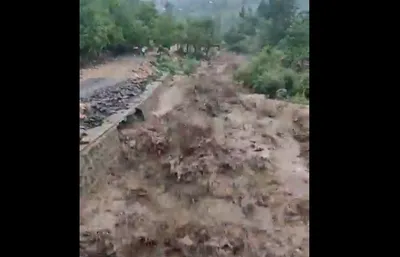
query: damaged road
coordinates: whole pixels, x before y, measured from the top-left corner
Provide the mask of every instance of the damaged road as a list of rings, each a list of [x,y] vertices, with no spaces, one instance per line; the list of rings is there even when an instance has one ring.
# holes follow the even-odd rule
[[[81,102],[86,103],[90,106],[90,109],[86,112],[86,116],[81,120],[81,126],[87,129],[95,127],[102,125],[104,119],[121,110],[129,109],[129,104],[133,101],[135,97],[141,94],[145,89],[147,82],[136,83],[133,81],[128,80],[113,86],[102,89],[95,91],[90,97],[84,98],[80,98]]]
[[[82,79],[80,91],[80,103],[86,107],[81,109],[80,125],[82,130],[88,129],[100,126],[106,118],[120,111],[129,109],[129,104],[133,102],[135,98],[142,94],[146,87],[146,85],[157,77],[151,64],[147,62],[142,61],[135,66],[131,66],[130,72],[113,78],[109,68],[106,65],[105,71],[109,71],[111,77],[90,77],[86,74],[86,79]],[[127,65],[126,60],[119,65],[123,64]],[[98,74],[97,69],[95,73]],[[101,71],[102,67],[99,68]]]

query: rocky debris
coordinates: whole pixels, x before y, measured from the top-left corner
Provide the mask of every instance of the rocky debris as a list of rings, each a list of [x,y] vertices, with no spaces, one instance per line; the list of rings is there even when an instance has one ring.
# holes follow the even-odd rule
[[[101,231],[94,232],[90,231],[86,231],[80,234],[80,256],[83,257],[108,256],[113,256],[114,252],[114,246],[112,242],[113,239],[110,231],[106,230],[99,230]]]
[[[81,126],[80,129],[80,144],[86,144],[89,142],[83,138],[87,136],[86,130],[85,128]]]
[[[128,80],[117,85],[116,86],[98,90],[94,92],[94,94],[87,98],[82,98],[81,101],[85,102],[90,104],[90,110],[85,115],[81,115],[81,125],[87,128],[91,128],[96,127],[102,125],[104,119],[109,116],[121,110],[125,110],[129,108],[129,104],[131,103],[133,98],[139,95],[143,92],[145,88],[144,83],[136,83],[132,80]]]
[[[153,68],[150,62],[144,61],[138,68],[132,71],[131,78],[114,86],[96,90],[91,96],[82,98],[80,100],[80,114],[81,126],[88,128],[94,128],[102,125],[104,119],[109,116],[114,114],[119,111],[128,109],[130,104],[134,98],[141,94],[145,89],[146,85],[157,76],[153,73]]]
[[[133,70],[132,71],[132,79],[139,81],[145,81],[149,79],[147,78],[151,78],[155,76],[156,75],[156,71],[154,62],[149,60],[145,60],[147,61],[143,61],[139,67]]]
[[[139,67],[137,71],[134,71],[133,76],[132,74],[133,79],[138,80],[144,80],[148,78],[149,77],[154,75],[153,71],[149,66],[153,64],[149,63],[150,64],[145,66],[143,65],[140,67]]]

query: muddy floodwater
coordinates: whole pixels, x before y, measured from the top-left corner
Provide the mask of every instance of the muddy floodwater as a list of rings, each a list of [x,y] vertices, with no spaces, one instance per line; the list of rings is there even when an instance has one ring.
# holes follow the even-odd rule
[[[81,257],[104,257],[108,256],[127,257],[164,256],[168,257],[233,256],[266,257],[309,256],[309,183],[308,160],[309,112],[308,107],[267,99],[261,95],[252,94],[233,81],[232,76],[239,65],[246,61],[243,57],[222,52],[208,64],[204,62],[193,76],[177,76],[162,85],[164,90],[153,103],[144,121],[133,123],[119,130],[124,162],[120,170],[105,171],[104,181],[89,191],[81,194],[80,223],[80,241]],[[125,95],[140,93],[139,88],[124,86],[108,89],[89,99],[92,103],[101,99],[97,109],[121,106]]]

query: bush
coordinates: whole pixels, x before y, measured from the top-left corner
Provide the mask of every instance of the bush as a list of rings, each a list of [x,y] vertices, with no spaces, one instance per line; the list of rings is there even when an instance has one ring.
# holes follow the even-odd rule
[[[228,46],[228,50],[236,53],[249,53],[249,51],[248,47],[244,44],[240,42],[238,43],[237,43],[233,45]]]
[[[185,59],[171,58],[170,56],[166,55],[162,55],[158,58],[157,63],[157,67],[159,70],[167,72],[173,75],[178,73],[180,74],[184,73],[185,75],[189,75],[193,73],[196,69],[200,63],[200,62],[193,58],[183,58]]]
[[[266,46],[258,56],[254,57],[248,65],[239,68],[235,75],[235,79],[242,81],[245,85],[254,89],[256,93],[264,94],[275,99],[278,90],[283,89],[287,96],[293,96],[297,94],[301,94],[308,86],[308,73],[300,74],[290,68],[283,67],[282,61],[285,56],[283,52],[269,46]]]
[[[167,55],[161,55],[157,60],[157,67],[159,70],[167,72],[173,75],[174,75],[180,70],[180,66],[178,62],[171,58]]]
[[[182,68],[185,75],[189,75],[193,73],[196,69],[200,62],[195,59],[187,58],[188,59],[184,59],[182,63]]]
[[[256,93],[260,93],[265,94],[274,99],[277,95],[277,91],[281,89],[285,89],[286,94],[289,96],[294,95],[298,91],[299,83],[299,78],[297,74],[293,71],[289,69],[283,68],[276,68],[276,69],[265,71],[259,76],[256,76],[256,79],[253,85]]]
[[[278,72],[274,71],[266,71],[259,76],[258,76],[254,84],[253,85],[254,90],[258,93],[264,94],[272,98],[275,98],[277,90],[280,89],[285,88],[285,83],[282,76]]]
[[[307,98],[300,94],[297,94],[292,97],[290,99],[291,102],[299,104],[307,104],[307,105],[309,104],[309,100]]]

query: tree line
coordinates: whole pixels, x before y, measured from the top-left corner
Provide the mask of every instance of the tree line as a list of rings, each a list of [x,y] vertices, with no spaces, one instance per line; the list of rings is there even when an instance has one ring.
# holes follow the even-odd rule
[[[153,2],[147,2],[136,0],[80,0],[80,54],[82,62],[98,58],[105,54],[120,54],[130,51],[135,47],[158,47],[169,48],[174,45],[178,45],[182,53],[189,53],[195,55],[208,54],[210,48],[219,42],[218,33],[218,27],[212,18],[175,19],[172,10],[166,9],[163,13],[158,12]]]

